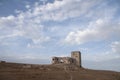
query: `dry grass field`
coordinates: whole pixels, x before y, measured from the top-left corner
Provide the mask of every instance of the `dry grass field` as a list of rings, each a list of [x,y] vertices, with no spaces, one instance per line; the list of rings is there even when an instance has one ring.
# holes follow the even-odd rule
[[[39,65],[25,64],[9,63],[0,63],[0,80],[120,80],[120,72],[107,71],[97,70],[93,70],[81,68],[78,67],[73,65]]]

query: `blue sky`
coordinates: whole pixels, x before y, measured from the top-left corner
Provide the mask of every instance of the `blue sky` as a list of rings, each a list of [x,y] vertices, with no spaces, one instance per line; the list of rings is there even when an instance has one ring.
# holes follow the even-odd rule
[[[82,63],[85,68],[111,70],[120,71],[120,34],[120,9],[119,4],[120,6],[120,1],[118,0],[1,0],[0,3],[0,60],[5,60],[11,62],[28,63],[43,64],[50,63],[51,57],[54,56],[70,56],[71,51],[79,50],[82,54]]]

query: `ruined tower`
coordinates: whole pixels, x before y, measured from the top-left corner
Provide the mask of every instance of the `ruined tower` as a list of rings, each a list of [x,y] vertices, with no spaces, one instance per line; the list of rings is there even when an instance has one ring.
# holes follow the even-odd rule
[[[79,51],[72,51],[71,53],[71,57],[52,57],[52,64],[66,64],[75,65],[81,67],[82,67],[81,60],[81,52]]]
[[[72,51],[71,53],[71,57],[75,59],[76,61],[76,65],[80,66],[81,68],[81,52],[79,51]]]

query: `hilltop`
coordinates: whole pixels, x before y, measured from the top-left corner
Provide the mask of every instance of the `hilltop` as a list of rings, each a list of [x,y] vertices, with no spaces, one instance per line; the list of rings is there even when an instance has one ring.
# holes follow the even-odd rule
[[[46,65],[39,65],[31,64],[27,64],[11,63],[4,62],[0,63],[0,80],[120,80],[120,72],[109,71],[99,70],[94,70],[86,69],[81,67],[81,68],[77,66],[64,64]]]

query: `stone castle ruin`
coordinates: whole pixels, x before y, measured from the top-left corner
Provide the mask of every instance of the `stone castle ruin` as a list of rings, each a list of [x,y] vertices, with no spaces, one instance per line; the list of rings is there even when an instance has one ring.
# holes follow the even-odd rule
[[[53,57],[52,60],[52,64],[67,64],[76,65],[81,67],[81,52],[79,51],[74,51],[72,52],[71,53],[71,57]]]

